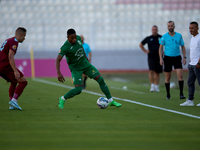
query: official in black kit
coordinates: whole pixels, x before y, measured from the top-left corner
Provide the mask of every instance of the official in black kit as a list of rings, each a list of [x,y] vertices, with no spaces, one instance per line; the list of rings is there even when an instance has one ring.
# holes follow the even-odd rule
[[[149,74],[149,78],[151,85],[150,92],[154,92],[153,91],[157,92],[161,91],[159,89],[159,78],[160,78],[159,74],[162,73],[163,70],[161,64],[160,66],[159,53],[159,45],[160,47],[159,41],[162,36],[163,35],[158,34],[158,28],[155,24],[152,28],[152,35],[146,37],[139,45],[140,48],[147,54],[148,54],[148,58]],[[145,44],[148,44],[148,49],[147,51],[144,47]]]

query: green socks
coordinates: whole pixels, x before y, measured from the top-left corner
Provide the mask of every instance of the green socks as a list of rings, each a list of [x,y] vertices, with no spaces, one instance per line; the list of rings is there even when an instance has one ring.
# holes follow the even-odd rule
[[[98,82],[100,87],[102,91],[105,95],[107,98],[108,99],[110,99],[112,97],[108,88],[104,81],[103,77],[101,75],[97,81]]]

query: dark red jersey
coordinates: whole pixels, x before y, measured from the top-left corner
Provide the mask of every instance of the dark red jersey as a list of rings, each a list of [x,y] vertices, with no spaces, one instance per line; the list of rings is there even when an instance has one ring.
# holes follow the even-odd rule
[[[16,54],[18,46],[18,42],[16,38],[15,37],[11,37],[13,38],[10,38],[6,40],[5,40],[0,49],[0,62],[9,62],[9,61],[8,57],[9,51],[10,50],[14,51]]]

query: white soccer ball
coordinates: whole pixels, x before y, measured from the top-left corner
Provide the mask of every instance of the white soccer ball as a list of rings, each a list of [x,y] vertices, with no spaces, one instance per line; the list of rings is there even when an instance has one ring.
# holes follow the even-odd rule
[[[102,109],[103,109],[107,108],[109,103],[107,98],[103,97],[100,97],[97,101],[97,106],[101,108]]]

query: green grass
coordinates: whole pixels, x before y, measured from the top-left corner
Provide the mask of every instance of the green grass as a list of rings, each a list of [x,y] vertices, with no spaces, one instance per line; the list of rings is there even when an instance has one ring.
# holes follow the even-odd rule
[[[64,109],[60,110],[57,106],[58,102],[58,97],[66,93],[69,89],[37,82],[27,78],[29,84],[20,98],[18,103],[22,107],[23,111],[10,111],[8,108],[8,92],[9,84],[0,78],[0,150],[9,150],[13,149],[18,150],[38,150],[42,149],[55,150],[74,150],[78,149],[97,150],[104,149],[115,150],[119,149],[142,150],[193,150],[200,149],[200,119],[193,118],[131,103],[118,100],[116,100],[122,104],[122,108],[109,107],[106,109],[99,109],[95,102],[99,96],[90,94],[83,92],[79,95],[71,99],[66,101]],[[186,113],[198,116],[200,116],[200,107],[180,107],[179,104],[185,101],[179,99],[179,92],[178,87],[171,89],[172,100],[165,100],[166,94],[164,84],[164,74],[161,75],[160,86],[161,93],[152,93],[148,91],[150,87],[147,73],[130,73],[128,74],[102,74],[113,96],[123,99],[126,99]],[[101,93],[98,85],[95,81],[88,79],[86,90]],[[195,96],[195,104],[200,103],[200,89],[197,85]],[[185,84],[184,91],[185,96],[187,96],[187,73],[184,73]],[[64,85],[72,86],[71,79],[67,77]],[[43,78],[52,82],[59,83],[56,78]],[[129,91],[112,88],[111,87],[121,88],[127,85]],[[112,81],[117,78],[123,79],[127,79],[127,82]],[[174,73],[171,80],[177,84],[177,78]],[[135,91],[143,92],[143,94],[134,93],[130,91]]]

